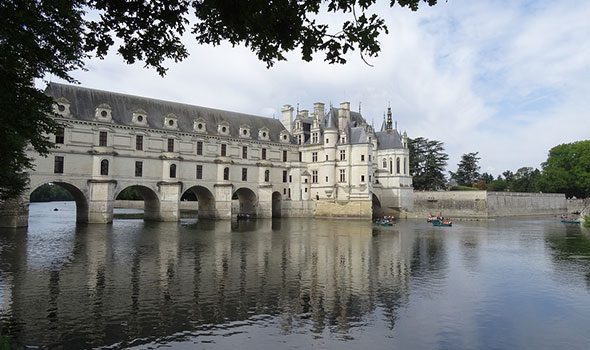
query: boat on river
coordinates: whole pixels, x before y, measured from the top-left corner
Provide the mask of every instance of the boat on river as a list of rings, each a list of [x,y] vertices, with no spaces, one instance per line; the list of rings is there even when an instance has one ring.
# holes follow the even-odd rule
[[[448,219],[437,219],[439,218],[432,220],[431,222],[433,226],[444,226],[451,227],[452,225],[452,221]]]
[[[562,215],[560,219],[561,222],[567,224],[580,224],[580,219],[572,216],[566,215]]]

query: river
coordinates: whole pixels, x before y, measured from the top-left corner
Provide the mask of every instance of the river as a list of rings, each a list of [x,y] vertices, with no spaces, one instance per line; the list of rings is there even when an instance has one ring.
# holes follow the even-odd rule
[[[374,227],[370,222],[354,220],[285,219],[245,222],[184,220],[178,223],[153,223],[140,220],[117,220],[111,225],[75,225],[75,203],[31,203],[28,229],[0,229],[0,346],[76,349],[80,348],[275,349],[588,349],[590,342],[590,232],[577,225],[564,225],[556,218],[527,218],[455,222],[454,227],[432,227],[423,220],[403,220],[391,227]]]

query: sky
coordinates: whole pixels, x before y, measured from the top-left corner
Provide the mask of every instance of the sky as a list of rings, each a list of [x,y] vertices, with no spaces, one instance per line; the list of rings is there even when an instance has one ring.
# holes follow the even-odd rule
[[[103,60],[93,58],[86,61],[86,70],[72,73],[82,86],[270,117],[280,117],[282,105],[288,104],[313,111],[313,102],[323,102],[327,105],[348,101],[355,112],[361,106],[362,115],[379,130],[386,108],[390,105],[399,130],[407,131],[409,138],[422,137],[442,141],[450,158],[447,170],[455,171],[462,154],[479,151],[481,171],[496,175],[525,166],[538,167],[546,160],[549,149],[559,144],[590,139],[590,1],[448,0],[431,7],[423,6],[416,12],[397,6],[390,8],[387,1],[382,1],[371,9],[385,18],[390,33],[380,36],[381,52],[378,57],[366,59],[373,66],[367,66],[356,50],[346,55],[346,65],[330,65],[318,54],[312,62],[301,61],[299,52],[287,54],[288,60],[279,62],[269,69],[246,47],[198,45],[188,37],[184,41],[191,55],[181,63],[167,62],[168,72],[164,78],[139,63],[128,65],[114,51]],[[343,18],[324,14],[321,19],[336,24]],[[48,81],[61,81],[54,77],[48,77]]]

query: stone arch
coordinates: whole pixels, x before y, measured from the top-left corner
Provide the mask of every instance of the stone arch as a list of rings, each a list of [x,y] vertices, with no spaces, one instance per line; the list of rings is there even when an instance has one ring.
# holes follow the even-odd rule
[[[160,200],[156,191],[146,186],[140,185],[131,185],[129,186],[123,187],[118,191],[114,197],[117,200],[121,200],[120,195],[124,190],[131,188],[135,190],[143,200],[144,220],[149,221],[160,221]]]
[[[280,192],[276,191],[272,193],[272,217],[275,218],[279,218],[282,216],[281,213],[282,208],[281,207],[282,196]]]
[[[372,215],[374,218],[377,217],[381,217],[383,216],[383,212],[380,200],[379,199],[374,193],[370,193],[372,194]]]
[[[216,216],[216,211],[215,198],[212,192],[208,188],[198,185],[196,185],[189,188],[183,193],[181,197],[181,201],[197,201],[198,203],[197,217],[201,219],[214,219]]]
[[[252,189],[245,187],[241,187],[233,192],[232,199],[232,217],[238,216],[238,218],[247,216],[251,217],[255,217],[256,215],[258,204],[258,199],[255,193]]]
[[[88,201],[87,197],[83,191],[77,186],[73,184],[66,182],[58,180],[59,181],[50,181],[43,183],[38,184],[33,188],[32,186],[28,198],[38,189],[42,186],[46,184],[51,184],[56,185],[62,188],[72,195],[76,204],[76,223],[84,223],[88,222],[88,216],[89,210],[88,205]]]

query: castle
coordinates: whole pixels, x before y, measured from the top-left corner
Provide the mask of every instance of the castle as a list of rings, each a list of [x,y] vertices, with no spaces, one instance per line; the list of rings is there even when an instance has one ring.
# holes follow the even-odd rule
[[[30,188],[21,201],[21,213],[31,192],[44,183],[54,183],[66,188],[76,199],[78,222],[112,222],[115,198],[126,188],[134,187],[144,199],[146,219],[173,221],[179,219],[179,203],[190,198],[197,199],[199,218],[230,218],[239,214],[261,217],[317,216],[369,217],[411,209],[413,202],[412,180],[409,171],[408,135],[401,134],[394,125],[390,107],[380,131],[375,131],[359,113],[351,110],[348,101],[327,109],[323,103],[314,103],[313,112],[305,110],[295,112],[293,107],[284,105],[281,120],[51,82],[45,90],[54,100],[55,119],[60,126],[52,137],[56,147],[48,158],[40,157],[31,149],[29,154],[35,158],[35,171],[31,172]],[[13,226],[24,225],[22,218],[13,220]]]

